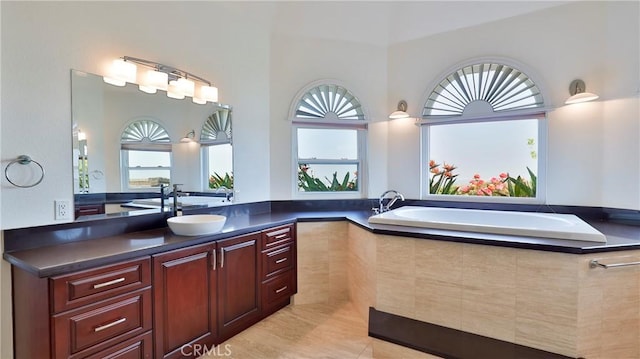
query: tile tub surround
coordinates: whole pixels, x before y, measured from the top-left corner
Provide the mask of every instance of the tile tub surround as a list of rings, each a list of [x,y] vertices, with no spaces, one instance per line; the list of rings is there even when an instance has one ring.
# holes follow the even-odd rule
[[[589,261],[595,258],[604,263],[615,263],[640,260],[640,250],[599,253],[595,255],[580,255],[442,241],[432,241],[419,238],[379,235],[351,223],[346,223],[347,238],[330,235],[344,233],[344,222],[306,223],[298,222],[299,241],[308,242],[299,246],[299,261],[310,265],[299,265],[299,278],[306,281],[294,299],[294,303],[330,303],[346,290],[357,312],[366,320],[370,307],[383,312],[463,332],[495,339],[502,347],[512,342],[518,350],[528,347],[568,357],[605,358],[640,358],[640,267],[627,267],[614,269],[590,268]],[[347,282],[332,275],[337,271],[346,271]],[[345,247],[347,262],[343,261]],[[448,354],[455,357],[455,350]]]

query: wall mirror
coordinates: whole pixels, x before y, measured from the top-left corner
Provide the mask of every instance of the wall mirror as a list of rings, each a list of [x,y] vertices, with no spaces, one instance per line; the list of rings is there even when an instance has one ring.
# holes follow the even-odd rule
[[[180,100],[167,97],[165,92],[159,91],[155,94],[143,93],[135,83],[120,87],[105,83],[101,76],[71,69],[73,152],[73,174],[76,217],[90,215],[119,213],[153,208],[156,204],[143,199],[159,199],[160,184],[180,184],[181,191],[189,193],[194,197],[228,197],[233,187],[232,106],[216,103],[194,104],[189,97]]]

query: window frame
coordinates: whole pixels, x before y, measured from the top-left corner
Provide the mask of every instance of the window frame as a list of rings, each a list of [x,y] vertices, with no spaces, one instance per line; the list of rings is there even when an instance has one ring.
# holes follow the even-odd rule
[[[291,159],[292,199],[355,199],[366,198],[367,193],[367,161],[368,117],[366,109],[350,89],[351,87],[347,86],[336,80],[319,80],[308,85],[298,92],[291,105],[289,113],[289,120],[291,124]],[[318,159],[308,160],[299,160],[298,155],[298,132],[300,128],[307,129],[352,129],[357,131],[357,160]],[[360,106],[362,114],[362,119],[307,118],[295,116],[300,102],[306,95],[320,86],[338,86],[347,91]],[[298,185],[298,169],[300,163],[319,164],[357,164],[358,191],[324,191],[310,192],[300,191]]]
[[[420,128],[420,158],[421,164],[420,191],[421,199],[427,200],[460,202],[481,203],[531,204],[546,204],[547,157],[548,129],[548,114],[549,108],[544,104],[545,93],[544,86],[527,66],[510,59],[498,58],[475,58],[452,66],[434,80],[423,98],[423,118],[416,123]],[[430,157],[429,150],[429,143],[430,127],[439,125],[457,123],[470,123],[519,120],[538,119],[538,146],[537,151],[538,165],[536,197],[471,196],[463,195],[445,195],[429,193],[429,181],[430,177],[429,166]],[[542,100],[539,106],[530,108],[496,111],[489,113],[464,113],[450,116],[436,115],[430,116],[424,112],[433,92],[447,77],[461,69],[481,63],[496,63],[503,64],[521,72],[529,78],[538,89]]]
[[[146,117],[139,117],[129,122],[120,133],[120,172],[121,190],[124,192],[140,192],[145,191],[152,187],[133,188],[129,186],[131,169],[142,170],[147,170],[168,169],[170,183],[173,183],[173,145],[165,126],[154,118]],[[160,152],[169,152],[169,167],[163,166],[157,167],[129,167],[129,150],[137,151]]]
[[[172,183],[173,154],[171,150],[150,150],[148,144],[143,148],[137,149],[130,146],[130,148],[121,148],[120,152],[122,173],[121,178],[121,187],[124,192],[139,192],[144,191],[150,188],[152,189],[156,187],[146,187],[134,188],[129,186],[130,180],[130,170],[168,170],[170,183]],[[129,151],[168,152],[169,155],[170,167],[163,166],[157,167],[129,167]]]
[[[233,156],[234,147],[231,141],[224,141],[220,142],[208,142],[200,144],[201,162],[201,176],[203,181],[202,188],[202,192],[209,192],[214,193],[218,190],[209,188],[209,174],[210,170],[209,165],[209,148],[214,146],[223,145],[230,145],[232,153],[232,160],[233,162],[234,154]],[[231,175],[233,175],[233,168],[234,166],[232,162],[232,169]],[[228,189],[233,191],[233,188]]]
[[[363,178],[366,171],[364,158],[366,151],[366,142],[367,130],[366,126],[348,125],[336,126],[338,125],[321,124],[305,122],[294,122],[292,125],[292,159],[293,177],[294,181],[293,186],[294,198],[303,199],[351,199],[362,198],[366,192]],[[348,129],[357,131],[357,159],[302,159],[298,158],[298,143],[297,139],[298,133],[298,129]],[[298,168],[301,163],[310,164],[317,164],[356,165],[358,187],[358,191],[324,191],[310,192],[300,191],[298,185]]]

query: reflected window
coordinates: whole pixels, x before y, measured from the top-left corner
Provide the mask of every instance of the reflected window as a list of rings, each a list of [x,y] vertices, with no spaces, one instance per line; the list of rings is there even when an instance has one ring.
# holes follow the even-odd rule
[[[205,186],[204,190],[234,189],[233,168],[232,133],[232,109],[228,106],[223,106],[218,109],[208,117],[202,128],[200,139],[202,150],[204,180]]]
[[[125,191],[145,190],[151,188],[157,188],[162,184],[169,185],[171,181],[171,141],[165,129],[157,123],[148,119],[132,122],[123,132],[121,138],[122,186]]]
[[[546,136],[546,114],[542,109],[545,103],[537,85],[526,75],[514,67],[497,63],[478,63],[458,69],[444,78],[430,94],[423,110],[422,132],[423,152],[423,195],[431,199],[449,199],[479,201],[543,202],[544,165]]]
[[[297,197],[315,194],[320,198],[332,193],[339,198],[361,197],[363,193],[364,153],[367,126],[362,106],[356,97],[344,87],[333,84],[324,84],[313,87],[302,94],[296,104],[293,117],[294,175],[295,175],[294,192]]]

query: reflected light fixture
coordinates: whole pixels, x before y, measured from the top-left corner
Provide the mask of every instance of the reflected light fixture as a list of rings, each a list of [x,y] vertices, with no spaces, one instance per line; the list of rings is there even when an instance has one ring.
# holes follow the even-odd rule
[[[186,134],[180,141],[180,142],[184,143],[195,142],[195,130],[192,130]]]
[[[140,90],[147,93],[155,93],[159,90],[166,91],[168,97],[176,99],[183,99],[186,97],[191,97],[194,103],[201,104],[218,101],[218,89],[212,85],[210,81],[180,69],[151,61],[127,56],[123,56],[122,58],[114,60],[109,71],[109,74],[103,77],[104,82],[117,86],[125,86],[127,82],[130,83],[138,84]],[[138,73],[138,65],[141,66],[146,70]]]
[[[575,79],[577,80],[572,81],[569,88],[569,91],[571,95],[565,102],[565,104],[573,104],[591,101],[595,100],[599,98],[599,96],[593,93],[585,92],[586,87],[584,81],[579,79]]]
[[[398,119],[407,118],[411,116],[406,112],[407,108],[407,102],[403,100],[399,101],[399,102],[397,106],[397,110],[390,114],[389,117],[391,119]]]

